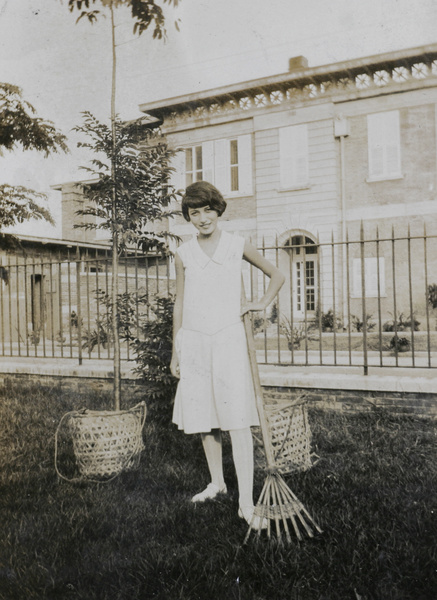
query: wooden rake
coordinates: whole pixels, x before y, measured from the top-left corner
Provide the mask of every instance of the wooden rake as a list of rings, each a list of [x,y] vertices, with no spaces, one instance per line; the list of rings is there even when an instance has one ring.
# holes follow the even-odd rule
[[[298,539],[302,541],[302,532],[312,538],[316,532],[321,533],[322,531],[296,496],[284,481],[275,462],[274,454],[269,426],[264,409],[264,402],[257,361],[255,345],[252,330],[251,317],[247,312],[243,317],[251,369],[263,443],[265,451],[267,468],[266,467],[267,476],[258,501],[256,505],[252,521],[257,517],[267,520],[267,535],[270,540],[273,531],[275,531],[279,543],[282,543],[284,534],[287,544],[292,542],[291,532],[293,530]],[[251,522],[243,543],[247,542],[252,531]],[[262,530],[258,529],[255,533],[258,541]],[[291,521],[292,530],[289,525]]]

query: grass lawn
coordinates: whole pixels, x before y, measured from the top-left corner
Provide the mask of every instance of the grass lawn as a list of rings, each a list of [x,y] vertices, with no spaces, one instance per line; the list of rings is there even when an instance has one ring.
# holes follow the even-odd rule
[[[321,412],[310,412],[314,449],[321,460],[306,473],[287,478],[288,483],[323,529],[322,535],[283,548],[264,539],[257,545],[253,536],[241,547],[247,528],[237,515],[236,481],[227,437],[224,450],[225,470],[230,492],[227,497],[199,506],[190,503],[189,498],[209,481],[198,436],[186,436],[149,415],[144,433],[146,447],[138,471],[126,473],[108,484],[71,484],[57,479],[54,468],[54,432],[63,413],[84,406],[84,400],[55,388],[50,391],[32,388],[0,390],[1,435],[0,440],[0,599],[5,600],[60,599],[153,600],[434,600],[437,596],[437,497],[436,422],[407,417],[394,417],[378,412],[350,416]],[[104,395],[91,395],[86,404],[91,408],[104,407]],[[260,490],[265,474],[256,473],[256,495]]]

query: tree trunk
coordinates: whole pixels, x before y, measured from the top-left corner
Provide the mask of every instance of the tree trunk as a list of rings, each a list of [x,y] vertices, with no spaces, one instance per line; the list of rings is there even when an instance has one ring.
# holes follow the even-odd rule
[[[119,251],[117,223],[116,186],[116,159],[115,155],[116,149],[116,112],[115,108],[116,92],[116,57],[115,34],[114,9],[112,1],[110,5],[111,21],[112,45],[112,78],[111,101],[111,118],[112,140],[111,174],[113,182],[112,197],[112,301],[112,323],[114,343],[114,355],[113,359],[114,375],[114,406],[115,410],[120,410],[121,386],[121,379],[120,375],[121,369],[119,332],[117,302],[118,296],[118,281]]]

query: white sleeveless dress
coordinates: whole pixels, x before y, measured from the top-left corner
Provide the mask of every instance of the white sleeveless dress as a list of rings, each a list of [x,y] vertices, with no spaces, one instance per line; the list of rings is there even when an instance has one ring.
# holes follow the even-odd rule
[[[244,328],[241,317],[241,272],[245,238],[222,231],[218,245],[212,259],[202,250],[196,237],[181,245],[177,251],[183,263],[185,278],[182,325],[176,337],[176,348],[180,364],[180,378],[176,394],[172,421],[187,433],[207,432],[216,428],[227,430],[245,428],[259,424]]]

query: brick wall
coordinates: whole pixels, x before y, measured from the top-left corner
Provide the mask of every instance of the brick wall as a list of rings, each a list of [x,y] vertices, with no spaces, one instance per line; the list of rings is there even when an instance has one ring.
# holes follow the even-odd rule
[[[265,387],[264,390],[266,401],[272,403],[289,399],[293,399],[305,393],[309,407],[348,412],[356,412],[369,411],[375,408],[382,409],[401,415],[409,414],[433,419],[437,418],[437,394],[363,391],[347,390],[333,390],[279,387]],[[71,390],[79,394],[87,395],[90,391],[111,391],[113,383],[111,378],[54,376],[17,373],[13,374],[0,374],[0,386],[22,386],[39,385],[44,388],[58,388],[61,395],[64,390]],[[144,389],[140,381],[133,379],[122,379],[122,385],[123,393],[135,396],[138,401],[145,400]]]
[[[274,387],[265,387],[264,391],[268,402],[282,401],[291,398],[297,398],[304,393],[308,401],[308,405],[323,409],[334,410],[346,412],[356,412],[369,411],[373,409],[384,409],[396,414],[411,414],[423,417],[437,418],[437,394],[396,392],[386,391],[338,390]]]
[[[65,391],[71,391],[79,394],[85,396],[91,392],[100,391],[107,392],[111,392],[113,388],[113,379],[106,377],[97,377],[69,376],[70,377],[61,376],[18,373],[10,374],[0,373],[0,386],[9,388],[16,386],[24,387],[39,386],[42,388],[58,389],[60,395]],[[122,379],[122,394],[129,394],[138,395],[138,401],[144,400],[144,389],[140,381],[135,379]]]

